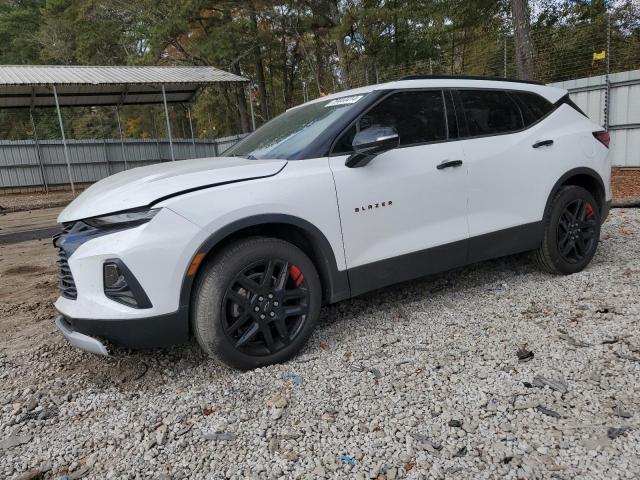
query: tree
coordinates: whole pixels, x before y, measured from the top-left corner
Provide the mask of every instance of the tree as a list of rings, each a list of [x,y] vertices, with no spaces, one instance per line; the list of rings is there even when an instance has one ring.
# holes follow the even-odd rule
[[[528,0],[511,0],[512,17],[513,21],[516,58],[516,65],[518,78],[525,80],[535,80],[535,68],[534,61],[535,53],[533,41],[531,36],[530,15]]]

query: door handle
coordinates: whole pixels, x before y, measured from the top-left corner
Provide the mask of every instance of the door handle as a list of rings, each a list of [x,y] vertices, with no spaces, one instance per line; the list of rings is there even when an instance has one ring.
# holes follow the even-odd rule
[[[458,167],[462,165],[464,161],[460,160],[454,160],[446,161],[446,160],[439,164],[435,167],[439,170],[452,167]]]
[[[533,148],[537,148],[545,146],[549,146],[553,145],[554,141],[552,140],[542,140],[544,141],[539,141],[533,144],[532,146]]]

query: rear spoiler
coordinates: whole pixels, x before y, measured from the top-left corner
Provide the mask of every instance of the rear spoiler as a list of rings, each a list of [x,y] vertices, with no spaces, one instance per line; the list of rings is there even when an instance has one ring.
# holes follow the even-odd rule
[[[566,94],[553,104],[555,110],[556,109],[559,108],[562,104],[566,104],[568,105],[584,116],[588,118],[588,117],[570,98],[569,94]]]

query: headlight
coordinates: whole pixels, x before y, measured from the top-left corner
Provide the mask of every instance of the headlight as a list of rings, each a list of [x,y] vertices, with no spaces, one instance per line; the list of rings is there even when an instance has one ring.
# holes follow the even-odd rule
[[[134,210],[97,217],[95,217],[83,220],[88,225],[98,228],[104,228],[122,226],[134,226],[148,222],[157,214],[160,209],[156,208],[157,209],[144,209]]]

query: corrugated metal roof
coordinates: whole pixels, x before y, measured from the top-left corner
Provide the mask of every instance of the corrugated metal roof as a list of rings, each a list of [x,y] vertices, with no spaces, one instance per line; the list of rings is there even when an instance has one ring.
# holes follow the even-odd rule
[[[183,66],[175,67],[171,66],[60,66],[6,65],[0,67],[0,86],[91,85],[116,85],[143,84],[147,85],[170,84],[202,84],[224,82],[247,82],[245,78],[211,67]]]
[[[0,66],[0,108],[50,107],[55,105],[52,86],[56,85],[60,106],[88,106],[161,103],[163,98],[161,88],[165,87],[168,102],[190,102],[200,87],[209,84],[232,82],[248,82],[246,78],[211,67],[170,66]]]

